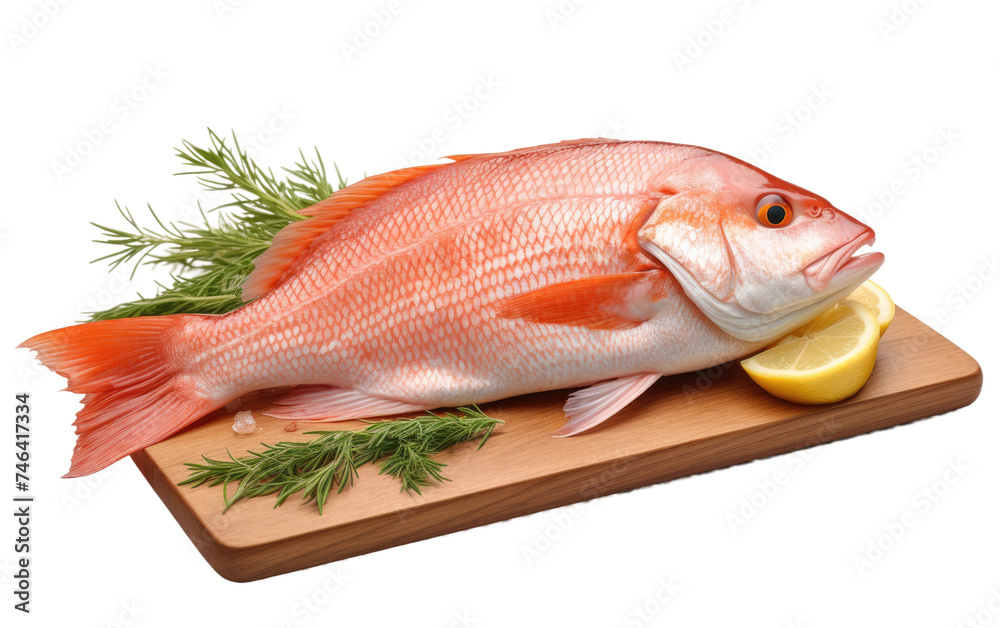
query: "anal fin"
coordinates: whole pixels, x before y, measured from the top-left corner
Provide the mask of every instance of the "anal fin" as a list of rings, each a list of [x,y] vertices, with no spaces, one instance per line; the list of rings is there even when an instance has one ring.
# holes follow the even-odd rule
[[[560,437],[571,436],[592,428],[614,415],[640,395],[659,379],[660,373],[644,373],[597,383],[572,393],[564,407],[564,411],[568,418],[567,422],[551,436]]]
[[[272,406],[261,413],[275,418],[304,421],[337,421],[391,415],[404,414],[426,409],[426,406],[371,396],[355,390],[319,385],[306,385],[297,387],[274,401]]]

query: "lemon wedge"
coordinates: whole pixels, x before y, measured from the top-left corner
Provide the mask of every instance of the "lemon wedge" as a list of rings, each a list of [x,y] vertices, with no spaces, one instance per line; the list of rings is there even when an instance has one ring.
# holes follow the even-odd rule
[[[867,380],[875,364],[881,328],[877,315],[862,302],[845,299],[771,348],[740,362],[744,369],[755,382],[774,396],[793,402],[807,404],[819,404],[836,402],[855,394]],[[893,311],[887,309],[889,321]]]
[[[895,309],[894,303],[886,291],[873,281],[868,280],[849,294],[846,298],[862,303],[875,315],[880,327],[880,335],[884,334],[894,317]]]

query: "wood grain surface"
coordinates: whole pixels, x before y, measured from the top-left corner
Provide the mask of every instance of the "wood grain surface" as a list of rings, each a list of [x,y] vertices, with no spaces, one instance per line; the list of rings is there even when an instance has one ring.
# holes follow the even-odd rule
[[[309,439],[300,432],[311,429],[348,429],[362,427],[354,421],[337,424],[299,424],[299,432],[286,432],[287,422],[256,414],[257,430],[252,436],[232,433],[232,414],[219,411],[168,439],[133,455],[133,460],[207,561],[227,580],[250,581],[664,481],[880,429],[972,404],[982,387],[979,364],[966,353],[899,308],[895,320],[882,339],[874,373],[856,396],[835,404],[808,407],[778,400],[757,387],[735,362],[703,371],[664,378],[622,412],[592,431],[566,439],[549,437],[564,421],[562,409],[568,390],[518,397],[484,405],[483,411],[506,422],[478,453],[474,443],[465,443],[439,455],[452,482],[425,490],[423,495],[400,494],[398,481],[367,465],[353,487],[331,497],[322,515],[296,495],[276,510],[273,496],[242,500],[223,515],[222,488],[177,486],[188,474],[183,462],[197,462],[202,454],[215,458],[260,448],[258,444]]]

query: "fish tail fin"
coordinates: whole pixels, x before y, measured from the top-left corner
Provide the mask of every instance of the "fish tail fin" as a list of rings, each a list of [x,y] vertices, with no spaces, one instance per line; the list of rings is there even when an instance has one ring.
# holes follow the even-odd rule
[[[193,378],[185,373],[183,333],[186,326],[203,323],[205,316],[181,314],[177,315],[97,321],[58,329],[33,336],[18,347],[32,349],[44,365],[68,380],[67,391],[84,394],[83,405],[74,422],[78,436],[70,469],[64,477],[77,477],[91,474],[136,451],[159,441],[203,416],[220,405],[200,390]]]

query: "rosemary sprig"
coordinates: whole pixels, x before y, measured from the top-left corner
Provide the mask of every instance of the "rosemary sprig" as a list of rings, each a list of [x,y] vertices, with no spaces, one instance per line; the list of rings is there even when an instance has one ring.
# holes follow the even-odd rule
[[[347,184],[335,164],[336,186],[330,182],[322,158],[316,150],[315,160],[309,160],[300,150],[300,161],[290,168],[282,168],[287,175],[283,181],[270,170],[261,168],[240,146],[234,135],[232,145],[209,128],[210,145],[205,149],[185,140],[177,154],[187,169],[177,174],[195,175],[206,190],[229,192],[231,200],[210,211],[229,208],[229,213],[221,213],[214,225],[199,204],[200,222],[164,223],[149,206],[155,227],[141,226],[128,208],[117,206],[128,227],[117,228],[93,223],[102,233],[101,243],[113,246],[116,250],[93,261],[108,260],[113,269],[123,263],[134,262],[133,275],[141,264],[170,266],[176,270],[172,285],[157,284],[160,289],[155,297],[143,297],[90,315],[92,320],[178,313],[224,313],[242,305],[240,290],[243,280],[253,269],[253,260],[270,246],[275,234],[290,222],[306,218],[298,211],[328,197]]]
[[[429,413],[415,418],[373,422],[358,431],[313,431],[304,433],[319,435],[316,439],[302,443],[282,442],[272,445],[262,444],[264,451],[237,458],[230,455],[230,460],[215,460],[202,456],[204,463],[185,463],[191,475],[178,485],[223,484],[224,511],[243,498],[277,494],[275,507],[281,506],[290,495],[301,491],[306,502],[315,501],[320,514],[334,486],[339,494],[358,477],[358,467],[368,463],[378,463],[381,473],[401,479],[401,491],[421,493],[421,488],[448,480],[441,474],[445,464],[430,457],[456,444],[482,436],[477,449],[481,448],[501,421],[487,416],[476,406],[457,408],[459,414],[447,413],[440,415]],[[227,490],[230,482],[240,482],[230,497]]]

